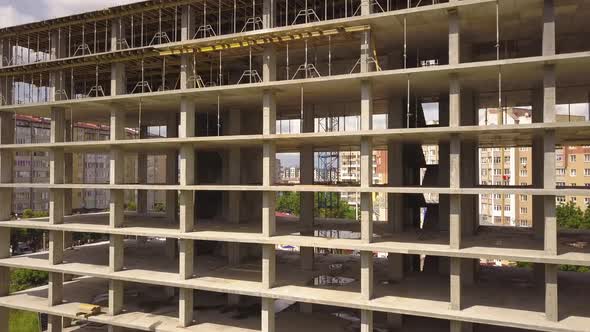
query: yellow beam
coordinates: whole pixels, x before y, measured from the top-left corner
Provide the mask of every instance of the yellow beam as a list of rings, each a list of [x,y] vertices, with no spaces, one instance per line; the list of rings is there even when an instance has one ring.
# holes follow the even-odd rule
[[[305,31],[276,36],[261,37],[254,39],[236,42],[224,43],[212,45],[199,46],[195,44],[184,45],[159,51],[160,56],[188,54],[192,54],[193,52],[202,53],[245,47],[275,43],[280,43],[334,35],[345,33],[352,33],[370,30],[370,25],[359,25],[361,26],[346,27],[312,31]]]

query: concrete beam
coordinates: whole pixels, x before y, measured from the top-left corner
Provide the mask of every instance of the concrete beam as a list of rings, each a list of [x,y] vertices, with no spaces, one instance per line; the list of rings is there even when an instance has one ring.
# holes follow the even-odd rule
[[[180,288],[179,291],[179,323],[181,327],[187,327],[193,324],[194,318],[194,289]]]

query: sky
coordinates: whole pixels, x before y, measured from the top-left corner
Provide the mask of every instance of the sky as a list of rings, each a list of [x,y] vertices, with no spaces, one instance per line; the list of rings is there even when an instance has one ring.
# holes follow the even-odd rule
[[[33,22],[47,19],[60,17],[120,5],[137,2],[139,0],[0,0],[0,28]]]

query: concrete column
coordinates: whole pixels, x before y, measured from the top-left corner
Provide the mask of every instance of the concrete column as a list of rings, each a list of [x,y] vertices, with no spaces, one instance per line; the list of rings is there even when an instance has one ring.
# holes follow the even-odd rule
[[[0,144],[13,144],[15,141],[15,124],[13,114],[6,112],[0,112]],[[13,182],[13,173],[14,161],[13,152],[8,150],[0,150],[0,183],[9,183]],[[9,220],[12,214],[13,202],[13,188],[0,188],[0,220]],[[2,243],[10,243],[9,239],[8,241]]]
[[[73,183],[73,153],[64,153],[64,182],[69,184]],[[73,190],[72,189],[64,189],[64,215],[72,215]],[[65,142],[72,142],[72,123],[71,119],[68,121],[66,121],[65,130]]]
[[[48,290],[48,300],[49,306],[53,306],[61,304],[63,301],[63,273],[51,272],[49,273]]]
[[[450,306],[451,310],[462,310],[462,289],[463,283],[461,279],[462,275],[462,258],[452,257],[450,259]]]
[[[52,224],[62,224],[64,216],[64,190],[62,189],[51,188],[49,192],[49,222]],[[64,155],[63,148],[52,148],[49,154],[50,160],[49,164],[50,180],[50,184],[63,184],[64,180]],[[61,108],[52,108],[51,113],[51,122],[50,139],[51,143],[64,142],[65,134],[65,109]]]
[[[185,5],[182,7],[181,20],[181,31],[180,35],[181,37],[181,41],[185,41],[193,39],[195,33],[196,19],[195,14],[191,10],[190,5]]]
[[[117,315],[121,312],[123,308],[124,292],[124,282],[119,280],[109,280],[109,288],[108,292],[109,298],[108,315]]]
[[[110,227],[121,227],[124,223],[124,191],[119,189],[111,189],[109,197],[109,223]],[[109,182],[111,185],[124,183],[124,152],[119,148],[113,147],[110,152],[109,177]],[[125,139],[125,113],[113,108],[110,114],[110,140],[113,141]]]
[[[178,183],[178,159],[176,150],[171,150],[166,152],[166,183],[172,185]],[[166,217],[169,222],[173,223],[178,220],[177,217],[177,210],[178,192],[174,190],[167,190],[165,199],[166,209]],[[178,137],[178,125],[176,115],[175,113],[170,113],[167,122],[167,137],[169,138]]]
[[[364,300],[371,300],[373,295],[374,282],[373,271],[373,253],[370,251],[361,251],[361,295]]]
[[[361,332],[373,332],[373,325],[374,327],[373,318],[373,311],[367,310],[361,310]]]
[[[387,259],[388,267],[388,277],[390,281],[399,282],[403,280],[404,274],[404,258],[403,254],[393,253],[388,253]]]
[[[449,27],[449,46],[449,65],[455,65],[460,63],[460,22],[459,13],[456,7],[448,11]]]
[[[360,52],[360,60],[359,58],[360,72],[365,73],[371,71],[371,61],[370,61],[373,56],[373,51],[371,37],[372,39],[371,30],[367,30],[362,32]],[[365,0],[370,1],[372,0]]]
[[[185,144],[180,147],[179,160],[180,166],[179,183],[184,186],[195,184],[195,154],[194,147],[189,144]],[[194,208],[195,210],[195,196],[194,191],[186,190],[181,190],[179,199],[180,203],[180,209],[179,213],[180,227],[181,232],[192,232],[195,221]],[[179,136],[181,138],[195,137],[196,110],[194,101],[184,96],[181,100]]]
[[[54,265],[63,263],[64,247],[64,241],[63,243],[64,235],[64,231],[50,230],[49,233],[49,264]]]
[[[241,183],[241,176],[240,172],[241,168],[241,151],[240,147],[230,146],[228,150],[227,166],[227,183],[229,184],[236,185]],[[229,191],[227,194],[227,219],[230,224],[239,224],[240,220],[240,209],[241,191]],[[227,134],[230,135],[240,135],[241,131],[241,110],[237,109],[231,109],[229,113],[228,129]],[[228,261],[230,265],[235,265],[240,263],[240,244],[236,242],[226,242],[227,247]],[[240,301],[234,296],[228,296],[234,301]]]
[[[373,182],[373,152],[371,139],[364,136],[361,140],[360,154],[361,174],[360,184],[362,188],[368,188],[372,186]],[[372,204],[372,192],[363,192],[361,195],[361,236],[363,242],[368,243],[372,242],[373,230],[373,224],[372,217],[373,213]],[[361,126],[361,130],[367,131],[372,129],[373,101],[372,94],[372,85],[370,81],[361,81],[361,113],[360,118]]]
[[[361,0],[360,4],[361,8],[361,16],[369,15],[372,14],[373,10],[372,7],[371,0]]]
[[[123,95],[127,93],[127,89],[126,70],[125,64],[121,62],[116,62],[111,64],[111,88],[110,95],[112,96]]]
[[[124,236],[117,234],[110,234],[109,249],[109,271],[113,272],[122,271],[124,264]]]
[[[472,332],[473,330],[473,323],[460,321],[450,321],[450,332]]]
[[[272,191],[263,191],[262,216],[262,228],[264,236],[273,236],[276,230],[275,210],[276,202],[276,193]],[[262,181],[263,186],[270,186],[274,184],[276,175],[276,147],[274,141],[266,141],[263,145],[263,177]],[[274,92],[265,91],[263,98],[263,135],[270,135],[276,133],[276,102]]]
[[[273,287],[276,281],[276,259],[275,244],[262,244],[262,278],[263,288],[269,289]]]
[[[545,56],[553,55],[556,53],[555,32],[555,15],[554,0],[544,0],[543,15],[543,30],[542,51],[542,55]]]
[[[263,82],[267,82],[276,81],[276,49],[275,45],[270,44],[265,46],[263,53]]]
[[[559,321],[558,300],[558,274],[559,266],[554,264],[545,264],[545,313],[548,320],[556,322]]]
[[[275,332],[275,311],[274,304],[275,300],[271,298],[261,298],[262,315],[261,316],[261,332]]]
[[[277,0],[263,0],[263,13],[262,17],[263,23],[263,29],[267,29],[275,27],[276,3]]]
[[[449,228],[450,240],[449,244],[452,249],[461,249],[461,199],[462,199],[460,195],[449,195]],[[450,177],[449,181],[451,189],[459,189],[461,186],[461,143],[459,137],[453,136],[451,138],[449,160]]]
[[[305,236],[313,236],[314,216],[314,192],[300,192],[300,223],[308,230],[300,233]],[[300,184],[305,185],[312,185],[314,181],[314,150],[312,145],[303,145],[300,150]],[[312,105],[306,105],[303,110],[302,129],[302,133],[310,133],[314,132],[314,109]],[[307,270],[312,270],[314,263],[314,247],[300,247],[301,265],[302,269]],[[311,304],[300,304],[306,312],[311,312]]]
[[[180,279],[184,280],[192,278],[194,271],[194,241],[189,239],[179,239],[179,271]]]
[[[126,29],[125,19],[122,17],[117,17],[111,20],[111,24],[110,31],[111,31],[110,46],[111,51],[121,50],[125,48],[126,44],[122,41],[124,41],[126,37],[125,33]]]
[[[48,315],[47,330],[47,332],[61,332],[63,329],[62,317],[53,315]]]
[[[0,258],[9,258],[11,253],[10,252],[10,237],[11,229],[6,227],[0,227]],[[10,273],[10,267],[0,267],[0,297],[9,295]],[[4,307],[0,307],[0,330],[4,331],[8,331],[9,309]]]
[[[194,289],[180,288],[179,291],[179,323],[181,327],[187,327],[193,324],[194,316],[194,309],[193,311],[194,303]]]
[[[11,44],[9,44],[8,40],[2,39],[0,42],[0,68],[11,65],[10,63],[13,55],[12,52],[13,49]]]

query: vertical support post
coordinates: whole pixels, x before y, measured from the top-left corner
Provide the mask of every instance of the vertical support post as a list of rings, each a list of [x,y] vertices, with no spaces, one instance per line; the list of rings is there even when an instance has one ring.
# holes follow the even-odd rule
[[[374,286],[373,257],[373,252],[369,251],[361,251],[361,295],[363,299],[368,301],[372,299]]]
[[[180,279],[185,280],[192,278],[194,273],[194,240],[186,239],[179,239],[179,271]]]
[[[121,189],[110,189],[109,216],[109,221],[110,227],[121,227],[124,222],[124,191]],[[109,181],[111,185],[120,184],[124,182],[124,153],[119,147],[112,147],[110,153],[110,168]],[[125,112],[112,108],[110,116],[110,140],[113,141],[125,139]]]
[[[147,174],[148,154],[141,151],[137,153],[137,161],[136,165],[137,169],[137,182],[140,184],[147,184]],[[147,215],[148,204],[147,191],[141,189],[136,191],[136,198],[137,202],[136,207],[136,211],[138,215]],[[142,124],[139,131],[140,135],[140,139],[147,137],[148,131],[148,127]]]
[[[276,3],[275,5],[276,0],[263,0],[263,13],[262,17],[263,23],[263,29],[269,29],[274,27],[275,25],[275,17]]]
[[[367,310],[361,310],[361,332],[372,332],[374,331],[373,326],[374,326],[373,319],[373,311]]]
[[[241,151],[240,147],[231,146],[229,147],[227,163],[227,183],[234,185],[239,185],[241,182],[241,176],[240,172],[241,168]],[[241,191],[229,191],[227,194],[227,218],[229,223],[234,224],[239,224],[240,220],[240,209]],[[228,135],[240,135],[241,131],[241,109],[231,109],[229,114]],[[228,261],[230,265],[235,265],[240,263],[241,254],[240,253],[240,244],[236,242],[227,242]],[[235,303],[239,302],[238,296],[230,296]]]
[[[178,159],[176,150],[174,149],[166,152],[166,183],[170,185],[176,184],[178,180]],[[165,195],[166,213],[166,217],[171,224],[177,221],[177,210],[178,192],[175,190],[168,190]],[[167,137],[178,137],[178,125],[176,115],[175,113],[171,113],[168,117],[167,122]]]
[[[462,297],[461,266],[462,265],[461,258],[451,257],[450,260],[451,267],[450,268],[450,306],[451,310],[462,310],[462,305],[461,301]]]
[[[262,309],[261,322],[261,332],[275,332],[275,311],[274,304],[275,300],[271,298],[264,298],[265,297],[261,298],[261,302],[262,301],[261,305]]]
[[[113,316],[117,315],[121,312],[123,308],[124,290],[124,282],[120,280],[109,280],[109,286],[108,293],[109,299],[108,314]]]
[[[306,230],[302,235],[309,236],[313,236],[314,216],[314,192],[300,192],[300,223],[304,226]],[[314,174],[314,152],[312,144],[303,145],[300,151],[300,184],[305,185],[312,185]],[[312,270],[314,263],[314,247],[300,247],[301,265],[302,269],[307,270]],[[304,107],[303,114],[303,132],[314,132],[314,117],[312,107]]]
[[[537,212],[533,219],[533,226],[538,234],[542,231],[544,235],[544,245],[545,253],[551,255],[557,255],[558,240],[555,201],[555,195],[546,195],[542,197],[533,198],[534,212]],[[555,131],[546,131],[541,138],[537,138],[537,146],[533,153],[537,152],[538,157],[534,156],[536,162],[542,149],[542,175],[538,175],[536,185],[546,189],[555,189]],[[553,264],[545,264],[545,312],[547,320],[554,321],[559,321],[558,300],[558,266]],[[547,64],[544,69],[543,88],[543,116],[542,121],[546,123],[556,122],[556,80],[555,65]],[[554,0],[544,0],[543,15],[543,32],[542,55],[547,56],[556,54],[555,31],[555,13]],[[539,222],[543,226],[536,226]],[[540,163],[534,163],[537,167]],[[543,220],[539,219],[542,215]]]
[[[0,112],[0,144],[10,144],[14,143],[15,125],[13,115],[7,112]],[[13,152],[6,150],[0,150],[0,183],[9,183],[13,182],[13,167],[14,163]],[[11,216],[13,192],[12,188],[0,188],[0,220],[9,220]],[[11,228],[7,227],[0,227],[0,258],[10,258],[10,246]],[[10,267],[0,267],[0,297],[9,295],[10,271]],[[0,330],[4,331],[8,331],[9,327],[9,309],[5,307],[0,307]],[[0,67],[2,60],[0,54]],[[5,48],[0,48],[1,52]]]
[[[187,327],[193,324],[194,316],[194,290],[189,288],[179,288],[179,323],[181,327]]]
[[[180,148],[180,185],[183,186],[193,185],[195,182],[195,159],[196,159],[194,147],[190,144],[183,144]],[[192,232],[194,225],[195,195],[193,190],[181,189],[180,194],[180,232]],[[195,129],[196,113],[195,102],[187,97],[181,97],[180,125],[179,138],[195,137]]]
[[[460,63],[460,22],[459,13],[456,7],[448,11],[449,27],[448,45],[449,49],[449,65],[456,65]]]
[[[360,150],[361,178],[360,184],[362,189],[366,190],[372,186],[373,180],[373,152],[372,141],[370,137],[362,137]],[[373,230],[373,222],[372,193],[366,191],[361,193],[361,237],[363,242],[368,243],[372,242]],[[370,81],[361,81],[361,131],[368,131],[372,129],[373,100],[372,91],[372,85]]]

